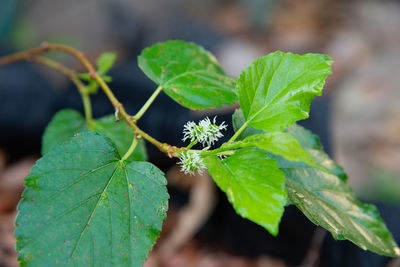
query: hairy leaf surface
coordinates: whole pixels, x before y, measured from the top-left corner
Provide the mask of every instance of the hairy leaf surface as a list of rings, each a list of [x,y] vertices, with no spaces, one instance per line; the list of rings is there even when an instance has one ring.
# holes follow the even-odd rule
[[[279,223],[284,210],[284,206],[286,202],[286,194],[284,174],[279,170],[279,166],[274,159],[268,158],[265,152],[252,148],[247,148],[240,150],[234,154],[222,160],[215,156],[209,156],[204,160],[209,172],[217,184],[227,195],[228,199],[232,204],[238,214],[245,218],[247,218],[267,229],[272,235],[277,235]]]
[[[162,87],[166,94],[183,106],[192,109],[198,109],[213,108],[233,104],[237,99],[235,88],[235,80],[224,73],[214,56],[203,48],[193,43],[181,41],[168,41],[163,43],[159,43],[143,50],[138,59],[139,66],[146,75],[158,85]]]
[[[15,233],[21,265],[40,266],[141,266],[146,258],[158,236],[166,216],[167,202],[169,197],[166,191],[166,181],[162,172],[149,162],[123,162],[113,142],[101,132],[93,131],[79,134],[68,141],[54,148],[37,161],[25,181],[26,188],[18,208],[19,212],[16,221],[17,227]]]
[[[78,111],[69,109],[64,109],[55,114],[52,120],[47,127],[43,136],[42,145],[42,154],[49,152],[53,147],[64,142],[77,133],[87,131],[87,127],[84,119]],[[114,115],[109,115],[93,121],[93,129],[102,132],[112,139],[116,145],[120,154],[124,154],[128,149],[132,141],[133,133],[124,121],[115,122]],[[139,140],[138,144],[134,152],[130,156],[127,160],[134,161],[143,161],[147,160],[147,154],[144,140]]]
[[[332,60],[328,56],[319,54],[311,54],[299,55],[277,51],[266,56],[260,58],[255,61],[241,73],[236,86],[240,105],[247,123],[255,128],[267,131],[279,131],[284,129],[291,125],[298,120],[307,118],[309,112],[310,104],[314,97],[321,94],[326,77],[331,73],[331,68]]]

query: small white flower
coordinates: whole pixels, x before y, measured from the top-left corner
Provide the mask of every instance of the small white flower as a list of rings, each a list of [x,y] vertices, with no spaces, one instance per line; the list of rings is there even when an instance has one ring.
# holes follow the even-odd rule
[[[185,174],[194,175],[194,173],[197,169],[197,172],[201,175],[206,168],[201,157],[200,158],[200,154],[196,152],[191,152],[185,151],[180,154],[180,162],[177,163],[181,165],[181,171],[185,173]]]
[[[216,125],[216,117],[214,117],[212,124],[210,120],[207,116],[206,118],[200,121],[198,125],[191,121],[188,122],[184,127],[184,137],[182,140],[184,141],[188,139],[192,142],[197,139],[203,146],[207,145],[208,147],[212,145],[222,137],[224,137],[220,130],[226,130],[227,126],[224,121],[220,125]]]
[[[183,129],[184,137],[182,140],[183,141],[187,141],[185,140],[190,139],[190,142],[192,142],[197,139],[197,137],[199,134],[198,130],[199,132],[198,126],[192,121],[188,121],[184,126],[184,131]]]

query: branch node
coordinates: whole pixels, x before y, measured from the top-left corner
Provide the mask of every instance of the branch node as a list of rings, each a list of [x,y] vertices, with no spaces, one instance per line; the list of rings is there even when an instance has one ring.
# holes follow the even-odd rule
[[[92,80],[96,79],[96,72],[95,71],[91,71],[89,74],[91,80],[92,78]]]
[[[49,50],[50,48],[49,43],[45,42],[42,42],[40,46],[43,51],[45,52]]]
[[[137,122],[137,121],[133,116],[129,116],[128,115],[127,120],[133,123],[134,124],[138,123]]]

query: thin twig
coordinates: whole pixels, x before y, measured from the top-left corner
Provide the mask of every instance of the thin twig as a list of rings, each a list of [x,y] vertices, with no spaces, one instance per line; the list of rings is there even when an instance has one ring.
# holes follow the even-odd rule
[[[77,73],[73,70],[67,67],[62,64],[47,58],[40,56],[34,56],[30,58],[30,59],[38,63],[45,65],[62,73],[69,77],[74,84],[77,88],[81,96],[83,103],[86,122],[90,131],[92,128],[92,108],[89,93],[85,85],[78,77]]]
[[[140,135],[170,157],[179,157],[178,151],[185,149],[183,148],[179,148],[166,143],[162,143],[150,136],[139,128],[136,124],[136,120],[126,112],[123,105],[118,100],[99,74],[95,70],[91,63],[87,59],[82,52],[67,46],[58,44],[43,43],[43,44],[36,48],[13,54],[0,58],[0,66],[19,61],[32,59],[34,57],[50,51],[60,51],[71,54],[77,58],[87,70],[91,78],[97,81],[100,86],[116,110],[118,110],[119,115],[123,118],[132,129],[136,135]]]

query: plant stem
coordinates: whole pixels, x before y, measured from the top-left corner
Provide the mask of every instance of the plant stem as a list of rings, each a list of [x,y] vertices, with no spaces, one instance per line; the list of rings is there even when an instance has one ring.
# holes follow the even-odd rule
[[[236,149],[246,147],[251,146],[253,145],[242,143],[225,143],[220,147],[216,149],[212,150],[203,151],[202,153],[200,150],[201,155],[204,156],[219,154],[223,153],[221,152],[231,151]]]
[[[247,120],[239,129],[230,139],[228,142],[229,143],[230,143],[234,142],[239,135],[243,132],[248,125],[248,124]]]
[[[89,131],[93,130],[93,125],[92,112],[92,108],[91,103],[90,96],[88,92],[83,93],[85,94],[81,94],[81,97],[83,102],[85,117],[87,126]]]
[[[0,58],[0,66],[11,63],[23,60],[27,60],[34,56],[47,52],[52,51],[62,51],[70,54],[76,57],[84,66],[88,70],[90,75],[96,72],[92,65],[90,63],[85,57],[83,53],[68,46],[59,44],[52,44],[44,42],[38,47],[34,48],[7,56]]]
[[[155,99],[160,93],[163,89],[160,85],[153,93],[150,97],[138,112],[133,117],[136,121],[140,119],[147,110],[151,104],[152,104]]]
[[[96,72],[94,72],[94,78],[98,83],[102,89],[103,91],[109,99],[111,103],[118,112],[122,115],[124,115],[123,118],[125,119],[128,117],[132,117],[126,113],[123,106],[118,100],[113,93],[106,83],[104,81],[100,75]]]
[[[89,93],[86,87],[78,77],[76,72],[74,70],[70,69],[62,64],[47,58],[39,56],[34,56],[30,59],[38,63],[43,64],[60,72],[68,76],[77,88],[81,96],[84,108],[85,117],[87,126],[89,130],[92,130],[92,108]]]
[[[76,86],[81,94],[82,94],[86,91],[86,87],[83,83],[78,77],[76,72],[74,70],[70,69],[62,64],[47,58],[39,56],[32,56],[30,59],[35,62],[45,65],[62,73],[69,77],[71,80]]]
[[[186,149],[170,145],[166,143],[162,143],[153,138],[139,128],[136,124],[136,120],[126,112],[122,104],[118,100],[99,74],[95,70],[91,64],[81,52],[65,45],[44,43],[42,45],[36,48],[30,49],[23,52],[17,53],[0,58],[0,66],[18,61],[31,59],[33,57],[49,51],[60,51],[68,53],[76,57],[88,71],[91,78],[96,80],[116,110],[117,115],[120,115],[134,131],[136,135],[140,135],[170,157],[179,157],[178,151]]]
[[[188,150],[196,144],[197,144],[198,140],[197,139],[193,141],[185,148]]]
[[[128,150],[125,154],[121,159],[121,161],[125,161],[133,152],[135,149],[137,145],[138,141],[135,135],[133,139],[133,140],[131,144],[131,145]]]

